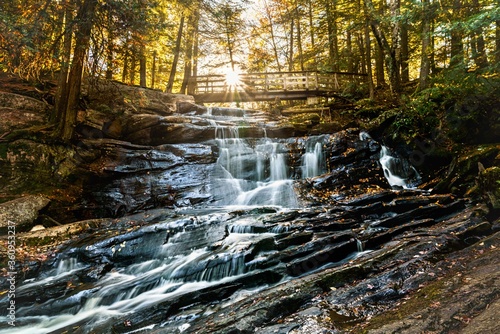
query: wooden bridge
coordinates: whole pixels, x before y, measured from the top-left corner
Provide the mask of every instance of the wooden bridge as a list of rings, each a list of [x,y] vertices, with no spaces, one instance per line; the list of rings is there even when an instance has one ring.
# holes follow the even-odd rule
[[[303,72],[250,73],[246,74],[239,74],[238,81],[231,85],[225,75],[213,75],[197,76],[192,78],[192,82],[194,87],[192,94],[197,102],[203,103],[220,102],[240,102],[286,100],[305,100],[310,97],[329,97],[343,92],[350,84],[359,85],[366,81],[366,74],[359,74],[340,72],[329,72],[305,71]]]

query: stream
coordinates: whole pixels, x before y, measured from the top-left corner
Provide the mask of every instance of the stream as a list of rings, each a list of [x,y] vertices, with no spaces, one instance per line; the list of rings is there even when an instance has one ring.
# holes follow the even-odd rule
[[[436,200],[419,191],[412,190],[420,178],[416,170],[391,154],[389,147],[377,146],[367,133],[353,134],[357,145],[376,158],[373,163],[379,166],[389,185],[378,195],[390,202],[399,195],[391,187],[416,195],[404,208],[397,202],[391,209],[382,212],[372,206],[361,215],[361,207],[375,203],[360,196],[352,202],[339,191],[329,197],[337,206],[314,203],[298,190],[299,184],[311,184],[321,191],[321,184],[337,182],[342,177],[361,171],[359,165],[351,171],[348,165],[332,165],[343,154],[335,154],[330,147],[337,137],[329,134],[297,138],[268,138],[264,125],[259,136],[242,136],[248,115],[216,116],[209,112],[194,117],[207,120],[214,129],[214,140],[199,144],[216,156],[216,162],[210,166],[203,195],[210,197],[210,201],[191,206],[150,210],[128,217],[121,218],[107,231],[99,231],[68,242],[60,250],[55,258],[46,262],[36,275],[19,282],[16,293],[16,327],[8,328],[5,307],[0,312],[0,333],[103,333],[108,332],[131,333],[160,329],[167,333],[189,333],[192,321],[206,316],[266,289],[315,272],[340,265],[380,247],[384,240],[370,242],[372,236],[384,234],[399,215],[426,205]],[[8,299],[5,294],[0,300],[3,306]]]

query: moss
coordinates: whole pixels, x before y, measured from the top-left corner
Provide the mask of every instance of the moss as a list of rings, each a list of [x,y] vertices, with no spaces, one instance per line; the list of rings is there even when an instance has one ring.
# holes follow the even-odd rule
[[[2,160],[7,158],[8,147],[8,143],[0,143],[0,159],[2,159]]]
[[[438,280],[440,281],[435,281],[419,290],[407,301],[402,303],[397,309],[381,313],[370,320],[370,321],[366,327],[353,332],[354,333],[368,333],[372,330],[379,328],[389,323],[402,320],[407,319],[417,312],[428,307],[432,307],[433,304],[442,300],[443,296],[448,290],[445,284],[446,284],[444,280]]]

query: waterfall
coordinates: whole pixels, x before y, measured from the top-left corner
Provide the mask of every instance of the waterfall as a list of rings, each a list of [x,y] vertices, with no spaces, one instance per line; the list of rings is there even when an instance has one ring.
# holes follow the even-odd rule
[[[260,138],[239,138],[237,127],[230,128],[216,128],[216,140],[218,156],[212,179],[212,191],[217,204],[222,205],[271,205],[287,207],[296,207],[298,203],[293,187],[293,181],[289,177],[289,167],[287,163],[288,150],[283,142],[264,137]]]
[[[392,156],[388,148],[382,145],[381,148],[380,157],[379,161],[383,169],[384,175],[388,182],[392,187],[398,187],[407,189],[409,188],[413,188],[418,181],[420,180],[420,176],[414,167],[410,165],[408,161]]]
[[[389,148],[383,145],[381,145],[379,160],[381,166],[385,177],[391,187],[408,189],[413,188],[420,182],[421,178],[416,169],[406,160],[392,155]],[[372,137],[367,133],[361,130],[359,137],[361,141],[373,141]]]
[[[305,152],[302,157],[302,164],[301,168],[302,172],[302,178],[308,178],[317,176],[325,172],[325,164],[326,166],[325,158],[323,152],[323,141],[324,139],[322,135],[321,137],[310,137],[307,141],[305,147]]]

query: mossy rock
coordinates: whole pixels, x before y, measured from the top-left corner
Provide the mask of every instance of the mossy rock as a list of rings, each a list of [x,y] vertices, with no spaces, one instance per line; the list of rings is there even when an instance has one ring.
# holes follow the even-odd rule
[[[495,166],[498,164],[498,156],[500,152],[500,144],[492,144],[490,145],[482,145],[467,147],[463,149],[451,164],[446,176],[442,181],[438,183],[434,189],[437,192],[451,192],[459,195],[463,195],[476,185],[477,178],[480,173],[480,166],[487,168]]]
[[[480,171],[478,181],[478,186],[481,193],[485,201],[492,210],[499,212],[500,210],[500,167],[495,166]]]

